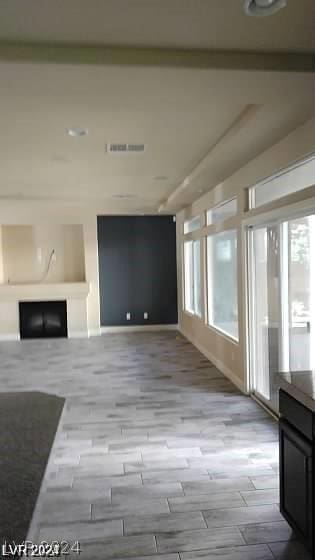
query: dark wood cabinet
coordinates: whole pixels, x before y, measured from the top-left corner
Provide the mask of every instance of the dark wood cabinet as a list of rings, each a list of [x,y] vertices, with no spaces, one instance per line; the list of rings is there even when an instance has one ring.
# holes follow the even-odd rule
[[[312,460],[314,443],[313,439],[314,413],[281,389],[279,401],[280,409],[279,434],[280,464],[280,508],[281,512],[295,532],[300,536],[310,551],[313,551],[313,536],[314,532],[313,509],[313,477]],[[313,552],[311,558],[315,557]]]
[[[312,444],[286,421],[281,419],[279,424],[280,440],[280,498],[281,512],[293,528],[303,539],[311,550],[312,547],[312,535],[313,531],[312,516]]]

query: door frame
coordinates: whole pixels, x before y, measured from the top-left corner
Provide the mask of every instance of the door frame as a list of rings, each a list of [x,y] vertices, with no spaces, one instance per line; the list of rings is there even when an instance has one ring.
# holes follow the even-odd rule
[[[253,393],[253,387],[254,383],[253,374],[253,303],[253,286],[251,280],[253,278],[252,239],[253,235],[248,234],[256,227],[273,224],[279,224],[284,221],[315,214],[315,196],[306,199],[304,198],[297,202],[290,202],[291,196],[283,199],[283,206],[272,208],[268,204],[268,209],[262,206],[258,214],[257,209],[245,213],[241,223],[242,266],[243,286],[243,291],[242,295],[244,304],[244,311],[242,321],[242,330],[244,334],[243,345],[245,380],[245,389],[247,393],[257,398]],[[262,401],[261,404],[268,408],[268,404]],[[275,412],[269,411],[273,414]]]
[[[254,303],[256,299],[255,295],[255,281],[256,277],[255,262],[254,258],[255,254],[254,245],[254,232],[262,228],[273,227],[277,232],[278,244],[280,241],[281,229],[280,227],[281,221],[277,220],[273,220],[267,222],[251,226],[247,229],[248,251],[248,277],[249,299],[248,303],[249,319],[249,337],[248,342],[250,382],[250,392],[253,397],[259,401],[274,414],[276,414],[277,403],[273,397],[273,394],[270,390],[270,400],[255,389],[257,385],[256,380],[257,373],[256,368],[256,357],[257,353],[256,344],[256,307]],[[281,312],[282,290],[280,285],[277,290],[276,299],[277,297],[277,308],[280,312],[278,323],[282,332],[282,314]],[[278,277],[280,278],[280,259],[276,256],[276,265]],[[281,334],[277,343],[279,355],[281,355]],[[268,282],[269,276],[266,277]]]

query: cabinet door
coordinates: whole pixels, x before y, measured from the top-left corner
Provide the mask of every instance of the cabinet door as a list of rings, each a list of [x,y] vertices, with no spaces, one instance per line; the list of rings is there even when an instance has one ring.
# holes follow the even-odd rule
[[[280,430],[280,506],[281,512],[295,531],[299,533],[308,546],[312,548],[312,445],[301,435],[284,420],[280,420],[279,428]]]

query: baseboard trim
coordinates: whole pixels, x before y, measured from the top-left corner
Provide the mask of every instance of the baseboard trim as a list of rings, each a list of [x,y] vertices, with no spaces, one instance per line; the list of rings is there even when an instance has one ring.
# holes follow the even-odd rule
[[[179,326],[179,330],[183,336],[189,340],[207,359],[213,363],[218,370],[222,373],[244,394],[248,395],[248,392],[246,391],[244,382],[233,372],[220,360],[215,357],[212,353],[197,341],[194,337],[190,335],[183,329]]]
[[[0,335],[0,342],[13,341],[18,341],[20,340],[20,336],[19,334],[15,334],[11,333],[13,334],[5,334]]]
[[[86,331],[72,331],[68,332],[68,337],[69,339],[82,338],[87,338],[88,336],[88,332]]]
[[[89,329],[88,332],[88,337],[92,337],[99,336],[101,335],[101,331],[99,327],[98,329]]]
[[[162,331],[179,331],[178,324],[172,325],[167,324],[165,325],[140,325],[122,326],[118,326],[100,327],[101,334],[119,333],[134,332],[139,332]]]
[[[253,394],[251,393],[250,395],[253,400],[262,408],[275,420],[278,422],[279,420],[279,415],[278,415],[274,412],[266,405]]]

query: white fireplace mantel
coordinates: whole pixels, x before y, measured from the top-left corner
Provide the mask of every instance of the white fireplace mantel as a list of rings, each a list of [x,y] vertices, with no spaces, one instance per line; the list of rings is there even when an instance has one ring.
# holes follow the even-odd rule
[[[77,283],[33,284],[4,284],[0,285],[0,340],[17,340],[20,338],[19,317],[19,301],[37,301],[66,300],[67,304],[67,312],[68,334],[69,338],[82,337],[88,337],[87,314],[87,298],[90,292],[90,283],[82,282]]]
[[[36,283],[6,284],[0,285],[0,301],[16,300],[21,301],[49,300],[66,299],[70,299],[87,298],[90,289],[88,283],[82,282],[76,283],[54,283],[50,284],[40,283]]]

